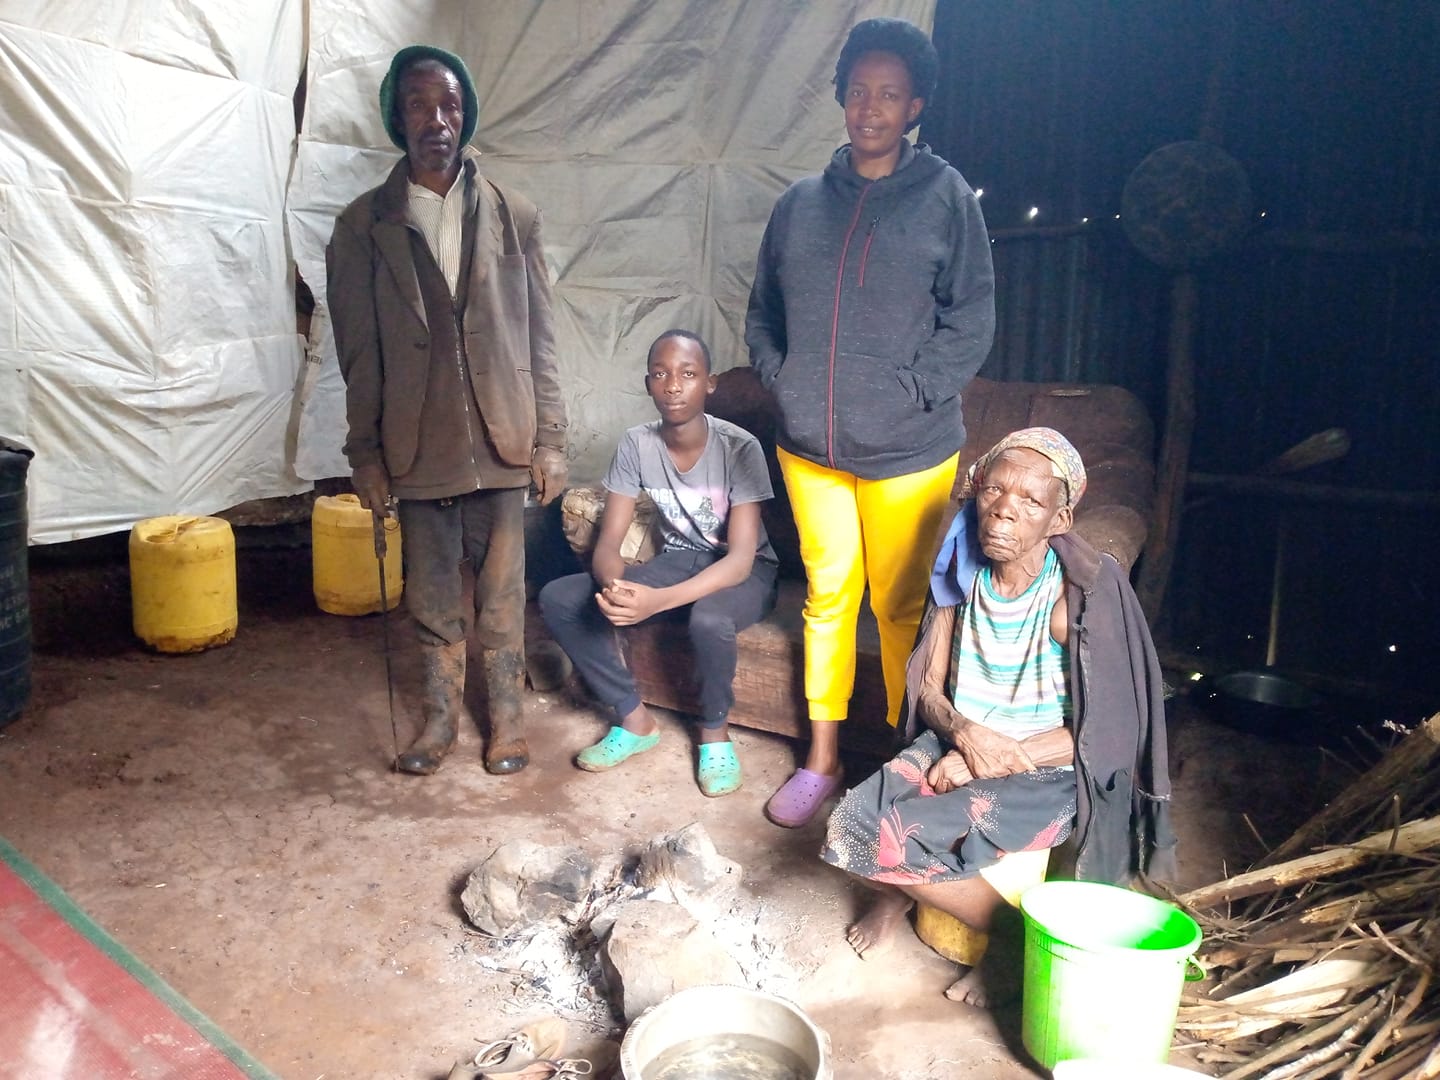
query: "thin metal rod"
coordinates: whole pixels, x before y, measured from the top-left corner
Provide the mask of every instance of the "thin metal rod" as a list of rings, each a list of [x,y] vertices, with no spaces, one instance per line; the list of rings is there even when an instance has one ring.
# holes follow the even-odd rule
[[[385,562],[387,547],[385,523],[389,513],[383,516],[372,515],[374,545],[377,562],[381,603],[382,638],[393,752],[391,768],[398,771],[398,733],[396,719],[394,683],[392,668],[389,627],[389,609]]]

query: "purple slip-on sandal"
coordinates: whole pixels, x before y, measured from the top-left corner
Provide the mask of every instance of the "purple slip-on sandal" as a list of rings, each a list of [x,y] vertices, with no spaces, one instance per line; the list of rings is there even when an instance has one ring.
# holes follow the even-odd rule
[[[837,791],[843,783],[843,771],[832,776],[814,772],[800,767],[770,799],[765,806],[765,813],[772,822],[785,828],[798,828],[807,824],[815,817],[825,800]]]

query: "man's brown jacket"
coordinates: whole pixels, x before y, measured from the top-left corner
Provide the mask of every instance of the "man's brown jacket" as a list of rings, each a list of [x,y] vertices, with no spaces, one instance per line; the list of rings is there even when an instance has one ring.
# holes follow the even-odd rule
[[[408,162],[402,158],[382,185],[356,198],[338,217],[327,252],[327,293],[341,371],[346,381],[349,434],[343,449],[352,468],[382,462],[391,478],[399,481],[410,470],[422,439],[438,437],[421,425],[432,351],[454,333],[430,332],[408,214]],[[501,467],[528,471],[536,446],[564,452],[566,420],[557,373],[550,280],[542,249],[539,212],[530,201],[479,176],[474,149],[464,149],[461,174],[467,179],[464,230],[468,263],[462,267],[464,357],[488,445]]]

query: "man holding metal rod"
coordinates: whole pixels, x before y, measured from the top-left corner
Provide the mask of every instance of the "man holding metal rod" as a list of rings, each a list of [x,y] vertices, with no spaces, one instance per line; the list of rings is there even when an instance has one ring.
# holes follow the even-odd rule
[[[407,607],[415,621],[423,659],[423,731],[394,764],[402,772],[434,774],[456,741],[463,705],[468,635],[474,627],[489,701],[484,766],[494,774],[514,773],[529,764],[522,719],[524,605],[524,501],[532,482],[543,506],[559,495],[566,481],[565,420],[555,356],[550,282],[541,244],[540,213],[524,196],[487,180],[477,171],[478,152],[468,146],[480,111],[471,78],[461,59],[439,48],[415,44],[397,52],[380,87],[380,107],[386,131],[405,154],[380,186],[360,196],[339,215],[327,251],[328,297],[347,398],[348,437],[344,447],[356,492],[378,520],[396,512],[405,536]],[[474,573],[474,599],[465,596],[465,565]]]

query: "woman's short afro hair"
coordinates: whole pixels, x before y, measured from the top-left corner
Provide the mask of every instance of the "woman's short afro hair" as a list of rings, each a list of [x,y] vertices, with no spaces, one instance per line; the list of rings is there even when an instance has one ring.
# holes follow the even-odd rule
[[[900,58],[909,71],[914,96],[930,102],[937,81],[939,61],[936,50],[928,35],[919,28],[905,20],[892,18],[871,18],[856,24],[850,32],[837,60],[834,79],[836,101],[843,106],[851,70],[856,61],[864,54],[876,51],[892,53]],[[912,130],[919,122],[918,116],[905,130]]]

